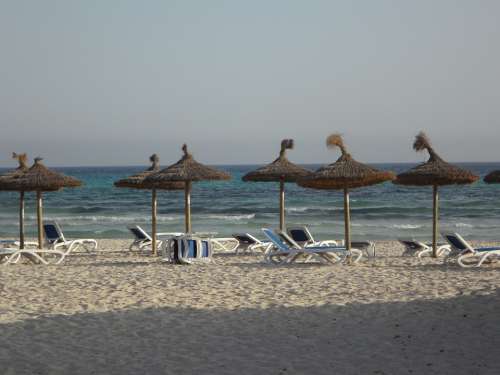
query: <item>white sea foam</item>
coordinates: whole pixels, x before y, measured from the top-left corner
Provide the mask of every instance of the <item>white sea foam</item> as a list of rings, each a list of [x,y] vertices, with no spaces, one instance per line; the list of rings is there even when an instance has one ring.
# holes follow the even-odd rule
[[[247,220],[255,218],[255,214],[232,215],[213,214],[214,215],[201,216],[201,218],[205,217],[210,219],[223,220],[236,220],[238,221],[243,220]]]
[[[285,209],[287,213],[288,212],[306,212],[311,207],[289,207]]]
[[[408,229],[406,230],[417,229],[422,228],[422,225],[410,224],[394,224],[390,227],[397,229]]]
[[[141,222],[149,222],[152,218],[149,216],[106,216],[81,215],[77,216],[48,216],[44,219],[49,220],[54,220],[62,223],[68,225],[76,225],[80,222],[111,223],[118,223]],[[183,216],[173,217],[175,216],[167,216],[159,215],[157,219],[158,222],[167,222],[172,221],[179,220],[183,219]],[[36,217],[29,216],[27,220],[36,220]]]
[[[471,228],[475,227],[471,224],[465,223],[458,222],[460,223],[456,223],[454,226],[458,228]]]
[[[306,212],[310,210],[315,210],[327,212],[330,211],[339,211],[344,209],[341,207],[333,207],[317,206],[315,207],[289,207],[285,208],[285,211],[290,213],[297,212]]]

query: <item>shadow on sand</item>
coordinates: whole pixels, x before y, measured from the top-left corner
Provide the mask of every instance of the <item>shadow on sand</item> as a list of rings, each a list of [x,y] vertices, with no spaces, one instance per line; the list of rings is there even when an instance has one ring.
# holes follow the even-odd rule
[[[309,307],[271,307],[266,309],[214,310],[198,310],[179,308],[165,308],[81,314],[69,316],[53,316],[0,325],[0,360],[1,374],[260,374],[500,374],[500,297],[498,292],[492,295],[463,296],[447,300],[439,300]]]

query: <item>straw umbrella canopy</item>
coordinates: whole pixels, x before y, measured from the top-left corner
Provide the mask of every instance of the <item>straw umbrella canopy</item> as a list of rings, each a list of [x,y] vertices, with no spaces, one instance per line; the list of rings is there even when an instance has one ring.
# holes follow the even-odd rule
[[[444,161],[435,151],[431,145],[430,141],[424,132],[420,132],[416,137],[413,146],[414,150],[418,152],[427,150],[430,156],[427,162],[421,164],[403,173],[399,174],[393,182],[400,185],[421,186],[433,186],[433,257],[437,257],[438,218],[439,214],[438,209],[439,200],[438,191],[439,186],[469,184],[475,182],[479,177],[466,170],[454,166]]]
[[[191,193],[191,187],[193,182],[205,180],[228,180],[232,177],[226,173],[204,165],[196,161],[188,151],[186,143],[182,147],[183,155],[181,159],[176,163],[166,168],[147,177],[144,181],[144,185],[153,188],[160,189],[174,182],[183,182],[185,193],[185,229],[186,233],[191,233],[191,213],[190,209]]]
[[[340,134],[332,134],[327,138],[326,143],[328,148],[340,148],[341,155],[336,162],[319,169],[310,176],[303,179],[298,182],[301,186],[310,188],[330,190],[343,190],[344,194],[344,207],[345,237],[346,249],[351,250],[350,219],[349,189],[369,186],[391,180],[395,177],[392,172],[382,171],[356,161],[352,157],[347,151],[342,138]]]
[[[493,184],[500,183],[500,170],[496,170],[498,171],[493,171],[484,177],[484,182],[485,182],[489,184]]]
[[[304,178],[312,173],[308,170],[303,168],[289,161],[286,156],[286,149],[293,149],[294,145],[293,139],[284,139],[281,143],[281,150],[278,158],[271,163],[254,171],[248,173],[242,177],[242,181],[269,182],[279,182],[280,186],[280,230],[284,230],[285,226],[285,193],[284,186],[286,182],[297,182],[300,178]]]
[[[36,157],[34,163],[26,172],[16,175],[9,179],[9,185],[12,190],[23,191],[35,191],[37,200],[38,241],[39,249],[43,246],[42,193],[44,192],[57,191],[65,187],[77,187],[81,185],[81,181],[57,172],[51,170],[41,163],[43,159],[40,157]]]
[[[149,168],[139,173],[114,182],[114,186],[121,188],[144,189],[151,189],[144,185],[144,179],[154,173],[160,171],[159,158],[157,154],[150,155],[150,160],[152,164]],[[156,244],[157,230],[157,188],[152,188],[152,235],[152,252],[155,256],[157,252]],[[184,190],[184,183],[180,182],[173,182],[173,183],[164,185],[161,189],[168,190]]]
[[[13,153],[11,158],[17,159],[19,164],[17,168],[4,174],[0,175],[0,190],[8,191],[15,190],[12,185],[11,179],[17,176],[21,175],[26,172],[29,168],[27,164],[27,157],[26,153],[21,154]],[[24,233],[24,220],[25,198],[25,193],[22,189],[20,192],[19,190],[20,195],[19,204],[19,236],[20,248],[24,249],[25,238]]]

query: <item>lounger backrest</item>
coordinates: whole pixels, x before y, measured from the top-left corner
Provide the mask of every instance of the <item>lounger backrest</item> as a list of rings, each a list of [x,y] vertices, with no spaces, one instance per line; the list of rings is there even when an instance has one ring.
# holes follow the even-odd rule
[[[297,242],[286,233],[280,230],[276,230],[275,232],[285,244],[291,248],[300,249],[302,248]]]
[[[462,251],[469,250],[474,251],[474,249],[457,233],[442,233],[442,235],[451,246],[456,250]]]
[[[402,244],[408,249],[415,250],[421,250],[423,247],[421,243],[417,241],[413,240],[401,239],[397,240]]]
[[[232,235],[233,237],[234,238],[239,241],[240,244],[249,245],[253,245],[259,243],[260,241],[251,235],[247,233],[238,233]]]
[[[290,250],[289,246],[287,246],[287,244],[283,242],[279,236],[271,230],[267,228],[262,228],[262,230],[264,234],[279,250],[289,252]]]
[[[313,237],[309,230],[305,227],[291,227],[286,229],[288,234],[295,242],[304,244],[309,243],[313,243],[314,241]]]
[[[64,237],[60,228],[56,222],[48,221],[43,223],[43,225],[45,236],[45,240],[50,244],[65,241]]]
[[[139,226],[138,225],[129,227],[128,228],[137,240],[152,240],[152,238]]]

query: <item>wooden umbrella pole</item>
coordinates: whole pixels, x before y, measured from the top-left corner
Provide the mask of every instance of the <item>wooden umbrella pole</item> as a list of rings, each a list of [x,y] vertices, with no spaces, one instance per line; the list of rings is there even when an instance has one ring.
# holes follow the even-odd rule
[[[438,205],[439,207],[439,201],[438,186],[434,184],[433,189],[433,247],[432,256],[437,259],[437,246],[438,230],[439,210]]]
[[[350,211],[349,194],[349,190],[346,188],[344,188],[344,209],[345,231],[345,245],[347,250],[351,250],[350,226]]]
[[[157,256],[157,193],[156,189],[152,189],[152,252],[153,256]]]
[[[42,194],[41,190],[36,192],[37,204],[37,212],[38,232],[38,245],[39,249],[43,249],[43,222],[42,215],[43,217],[42,208]]]
[[[191,233],[191,211],[190,209],[191,205],[190,200],[191,202],[191,181],[186,181],[185,184],[185,229],[186,233]]]
[[[20,191],[19,212],[19,225],[20,249],[24,249],[25,246],[24,241],[25,243],[24,230],[24,218],[25,202],[24,198],[25,196],[24,191]]]
[[[282,178],[280,181],[280,229],[281,231],[285,230],[285,193],[284,182]]]

